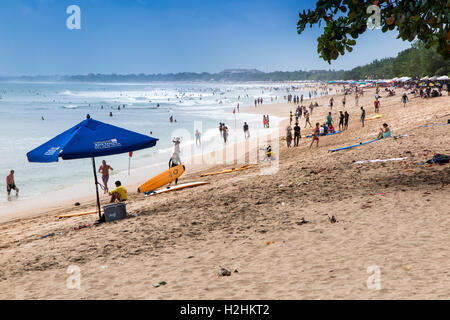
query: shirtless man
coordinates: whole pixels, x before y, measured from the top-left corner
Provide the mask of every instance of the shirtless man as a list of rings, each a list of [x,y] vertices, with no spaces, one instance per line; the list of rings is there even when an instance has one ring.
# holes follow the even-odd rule
[[[104,186],[104,192],[106,195],[109,191],[108,186],[109,174],[109,170],[114,170],[111,166],[107,165],[105,160],[103,160],[101,165],[98,171],[102,173],[102,179]]]
[[[14,177],[14,170],[11,170],[9,175],[6,178],[6,183],[8,196],[9,196],[12,189],[16,191],[16,196],[18,196],[19,190],[16,186],[15,184]]]

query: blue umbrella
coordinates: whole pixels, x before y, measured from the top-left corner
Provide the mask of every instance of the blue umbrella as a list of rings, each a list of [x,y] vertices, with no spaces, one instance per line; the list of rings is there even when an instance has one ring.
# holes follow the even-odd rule
[[[96,187],[98,211],[101,219],[100,201],[99,198],[97,174],[95,164],[95,157],[112,155],[130,152],[148,148],[155,146],[158,140],[154,138],[121,128],[88,118],[70,129],[64,132],[31,151],[27,153],[28,162],[38,162],[42,163],[57,162],[59,158],[66,160],[88,158],[92,158],[93,167]]]

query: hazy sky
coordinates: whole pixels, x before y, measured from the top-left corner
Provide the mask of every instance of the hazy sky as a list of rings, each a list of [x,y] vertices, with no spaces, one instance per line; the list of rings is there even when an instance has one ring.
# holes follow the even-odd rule
[[[0,5],[0,72],[1,76],[104,73],[122,73],[218,72],[226,68],[256,68],[266,72],[278,70],[286,71],[320,69],[348,69],[370,62],[375,59],[392,56],[411,45],[407,42],[397,40],[394,32],[383,34],[379,30],[369,31],[359,39],[355,50],[329,65],[318,58],[316,38],[321,34],[319,28],[307,29],[300,37],[295,30],[300,10],[314,7],[315,1],[305,0],[71,0],[1,0]],[[69,5],[78,5],[81,10],[81,30],[69,30],[65,24],[69,15],[65,12]]]

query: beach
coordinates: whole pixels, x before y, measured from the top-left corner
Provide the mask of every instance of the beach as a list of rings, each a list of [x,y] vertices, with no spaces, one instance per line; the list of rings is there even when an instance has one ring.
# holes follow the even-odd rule
[[[95,197],[65,199],[53,207],[26,208],[0,221],[3,236],[0,240],[0,299],[392,299],[447,299],[450,292],[448,219],[450,171],[449,165],[416,165],[438,154],[450,154],[450,125],[428,127],[424,125],[447,123],[450,111],[450,99],[447,95],[429,99],[411,98],[404,109],[401,100],[402,89],[397,89],[397,95],[389,97],[382,91],[380,114],[384,118],[369,121],[361,128],[359,106],[364,106],[367,118],[373,115],[374,89],[366,89],[357,107],[352,96],[347,98],[346,110],[350,113],[349,129],[337,135],[321,137],[319,147],[309,148],[311,128],[305,129],[304,117],[300,119],[302,137],[299,148],[287,148],[284,140],[278,139],[280,148],[274,149],[278,170],[272,175],[262,175],[259,167],[233,173],[200,178],[200,173],[236,167],[238,165],[191,166],[178,182],[207,181],[211,184],[146,198],[136,192],[138,184],[126,185],[130,193],[126,208],[131,218],[74,230],[78,226],[93,223],[98,216],[93,215],[66,219],[55,218],[58,214],[95,210]],[[257,121],[262,113],[283,119],[279,125],[281,138],[288,123],[289,111],[295,112],[296,104],[281,103],[242,108],[245,113],[254,113]],[[311,124],[325,122],[325,116],[331,111],[335,122],[341,106],[342,94],[336,94],[333,110],[328,107],[329,95],[311,100],[319,104],[311,116]],[[376,138],[383,122],[388,123],[394,135],[408,135],[397,139],[391,138],[331,154],[329,150],[355,144]],[[79,288],[71,289],[68,283],[74,265],[79,269]],[[401,161],[355,164],[360,160],[407,158]],[[379,282],[375,289],[368,285],[374,270],[379,270]],[[232,275],[225,277],[217,276],[221,267],[229,269]],[[102,196],[102,205],[107,202],[106,196]],[[77,200],[82,206],[73,207]],[[154,287],[163,280],[165,285]]]

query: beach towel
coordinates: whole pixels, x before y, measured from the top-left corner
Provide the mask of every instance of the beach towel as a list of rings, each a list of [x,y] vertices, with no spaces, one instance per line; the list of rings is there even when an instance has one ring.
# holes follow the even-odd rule
[[[369,160],[365,160],[353,162],[356,164],[373,163],[380,162],[399,161],[402,161],[407,159],[406,157],[404,158],[395,158],[380,160],[381,159]]]

